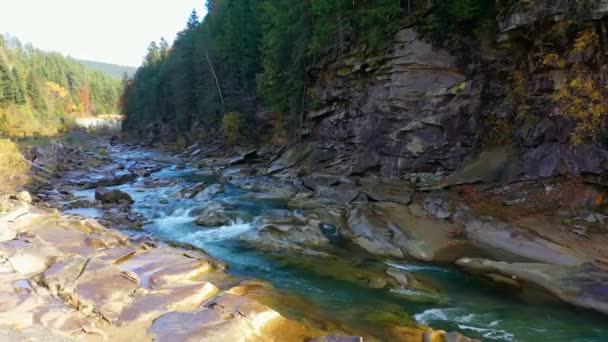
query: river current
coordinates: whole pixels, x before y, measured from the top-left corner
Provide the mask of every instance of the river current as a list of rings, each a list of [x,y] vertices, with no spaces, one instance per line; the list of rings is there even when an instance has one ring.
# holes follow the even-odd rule
[[[161,171],[154,173],[151,177],[175,180],[171,186],[145,187],[143,177],[125,185],[113,187],[129,193],[135,201],[134,210],[144,215],[150,222],[144,226],[144,231],[132,234],[146,234],[163,240],[192,244],[228,264],[230,273],[239,278],[269,281],[276,289],[276,297],[272,306],[286,316],[313,322],[328,322],[379,340],[386,340],[381,327],[387,324],[411,324],[416,322],[447,331],[458,331],[469,337],[490,341],[608,341],[608,325],[602,315],[574,308],[535,293],[524,295],[513,293],[481,281],[450,266],[401,261],[379,260],[368,256],[344,254],[344,261],[328,262],[308,257],[288,256],[283,257],[259,251],[245,245],[238,239],[239,235],[251,229],[256,218],[265,212],[280,209],[282,205],[243,200],[238,197],[246,192],[224,183],[225,193],[220,195],[220,200],[230,203],[247,213],[246,218],[228,226],[213,228],[202,228],[195,225],[192,211],[204,207],[206,203],[190,199],[177,199],[169,196],[188,185],[203,181],[210,182],[219,181],[211,177],[196,176],[197,169],[180,169],[175,164],[163,163]],[[390,291],[366,287],[335,275],[352,266],[380,269],[390,266],[402,269],[430,282],[438,288],[439,296],[428,297],[425,293],[404,289]],[[162,160],[164,156],[159,152],[121,147],[113,147],[112,154],[118,163],[127,165],[148,159]],[[101,214],[93,209],[87,211],[75,210],[79,215],[95,217]],[[76,192],[77,196],[89,198],[94,197],[94,189]]]

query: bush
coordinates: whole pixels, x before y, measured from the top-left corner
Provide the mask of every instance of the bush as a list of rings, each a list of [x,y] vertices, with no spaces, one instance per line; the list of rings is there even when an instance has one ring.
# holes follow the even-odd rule
[[[241,113],[237,112],[232,112],[224,114],[222,122],[222,126],[224,135],[227,143],[234,145],[248,141],[247,124],[247,120],[245,115]]]
[[[17,145],[8,139],[0,139],[0,194],[8,193],[16,190],[27,182],[29,167],[20,151],[18,150]]]

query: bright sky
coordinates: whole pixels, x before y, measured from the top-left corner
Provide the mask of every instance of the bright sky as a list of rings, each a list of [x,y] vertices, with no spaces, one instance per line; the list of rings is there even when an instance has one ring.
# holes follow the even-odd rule
[[[2,0],[0,15],[0,33],[8,33],[18,37],[24,43],[31,42],[35,47],[49,51],[57,51],[77,58],[124,65],[139,66],[150,42],[164,37],[171,43],[176,33],[184,28],[192,10],[196,8],[200,18],[204,16],[204,0]]]

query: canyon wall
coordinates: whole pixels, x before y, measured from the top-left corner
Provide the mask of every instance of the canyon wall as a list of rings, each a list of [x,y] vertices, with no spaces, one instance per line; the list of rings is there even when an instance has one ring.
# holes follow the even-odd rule
[[[415,24],[396,33],[390,46],[379,52],[360,47],[328,56],[311,72],[309,107],[305,118],[304,141],[314,141],[321,149],[343,155],[352,174],[375,173],[393,177],[413,172],[451,171],[475,161],[481,153],[485,162],[500,168],[502,178],[539,177],[572,174],[601,174],[608,166],[608,154],[605,132],[607,68],[605,42],[607,37],[606,20],[608,1],[577,2],[574,6],[568,1],[545,1],[537,0],[525,6],[517,6],[498,18],[498,32],[481,32],[475,40],[451,37],[437,43],[417,32]]]

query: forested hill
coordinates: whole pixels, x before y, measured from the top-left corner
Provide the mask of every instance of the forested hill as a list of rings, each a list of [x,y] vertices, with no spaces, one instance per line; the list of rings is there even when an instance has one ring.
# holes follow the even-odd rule
[[[208,128],[219,126],[225,113],[232,113],[226,119],[239,123],[254,121],[254,114],[261,105],[277,114],[274,122],[282,127],[295,127],[302,110],[308,67],[315,63],[317,57],[328,49],[354,40],[368,42],[372,45],[380,45],[397,29],[406,9],[400,0],[337,1],[333,0],[314,1],[256,0],[216,0],[207,2],[208,14],[200,24],[195,11],[170,50],[166,42],[152,43],[144,64],[135,75],[133,84],[127,91],[124,112],[127,116],[125,129],[141,128],[150,123],[159,120],[171,123],[178,130],[187,130],[198,122]],[[257,132],[247,131],[250,136]]]
[[[11,133],[25,133],[54,134],[69,125],[76,116],[103,113],[116,113],[120,90],[120,81],[85,66],[75,60],[56,53],[44,52],[29,45],[24,45],[15,38],[0,35],[0,132]]]
[[[93,69],[115,78],[118,79],[122,79],[125,74],[130,77],[134,76],[136,69],[135,67],[126,66],[107,63],[93,61],[83,60],[77,60],[81,63]]]
[[[603,172],[608,164],[608,78],[607,71],[608,11],[605,0],[512,0],[506,1],[484,0],[216,0],[207,2],[208,14],[201,22],[193,15],[170,49],[165,42],[151,44],[145,62],[126,89],[123,110],[127,117],[124,127],[157,138],[196,141],[214,136],[229,143],[268,142],[272,136],[275,142],[310,143],[349,162],[342,163],[354,174],[379,171],[387,177],[404,173],[455,170],[465,161],[487,149],[497,158],[491,162],[513,165],[513,175],[542,176]]]

